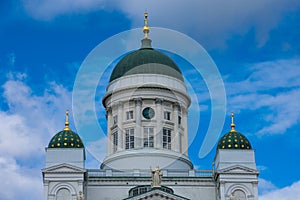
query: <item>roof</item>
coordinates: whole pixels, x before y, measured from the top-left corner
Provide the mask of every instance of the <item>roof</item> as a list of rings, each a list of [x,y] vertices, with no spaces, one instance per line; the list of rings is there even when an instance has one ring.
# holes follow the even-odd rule
[[[78,134],[69,129],[70,130],[64,130],[59,132],[53,136],[49,143],[48,148],[84,148],[83,142],[82,141]]]
[[[149,191],[145,191],[144,193],[139,194],[135,196],[131,196],[127,198],[123,199],[124,200],[137,200],[150,199],[148,200],[155,199],[166,199],[183,200],[190,200],[190,199],[177,195],[173,193],[170,193],[166,191],[161,187],[153,187],[155,188],[151,188]]]
[[[152,48],[150,39],[142,39],[142,48],[139,49],[128,54],[119,61],[115,67],[112,73],[110,78],[110,82],[124,76],[136,74],[160,74],[170,76],[181,80],[182,81],[184,80],[181,72],[179,68],[173,60],[163,53],[159,51]]]
[[[217,149],[252,149],[251,145],[248,139],[242,134],[234,130],[227,133],[220,139],[218,144]]]

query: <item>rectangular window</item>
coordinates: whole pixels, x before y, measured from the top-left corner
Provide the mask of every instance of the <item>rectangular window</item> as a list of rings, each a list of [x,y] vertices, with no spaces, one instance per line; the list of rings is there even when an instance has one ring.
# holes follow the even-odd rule
[[[118,141],[118,131],[114,131],[116,132],[113,132],[112,136],[113,142],[113,152],[116,152],[117,151]]]
[[[126,114],[126,120],[132,120],[133,118],[133,111],[131,110],[132,111],[127,111]]]
[[[164,114],[164,119],[167,120],[171,120],[171,113],[169,111],[165,111]]]
[[[171,149],[171,129],[167,128],[163,128],[163,148],[167,149]]]
[[[178,124],[181,125],[181,116],[178,116]]]
[[[144,147],[154,147],[154,132],[153,127],[144,127]]]
[[[114,116],[113,117],[113,123],[115,126],[118,122],[118,116],[116,115]]]
[[[134,129],[132,128],[128,129],[126,129],[125,132],[125,149],[129,149],[134,148]]]

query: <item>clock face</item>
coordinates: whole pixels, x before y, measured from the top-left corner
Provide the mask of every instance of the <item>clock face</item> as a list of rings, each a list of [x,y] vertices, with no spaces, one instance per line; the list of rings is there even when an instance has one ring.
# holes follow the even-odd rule
[[[144,108],[146,109],[143,109],[142,113],[144,118],[149,119],[153,118],[155,116],[155,112],[152,108],[148,107]]]

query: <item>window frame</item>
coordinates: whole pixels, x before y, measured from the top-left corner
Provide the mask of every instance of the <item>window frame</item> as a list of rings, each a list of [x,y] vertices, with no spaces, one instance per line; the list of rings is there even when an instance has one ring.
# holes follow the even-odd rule
[[[118,115],[114,115],[113,118],[113,125],[116,125],[118,122]]]
[[[143,127],[143,146],[146,147],[153,148],[154,146],[154,127]]]
[[[181,125],[182,123],[182,118],[179,114],[178,119],[178,125]]]
[[[135,139],[134,132],[134,128],[127,128],[129,129],[125,129],[125,149],[131,149],[135,148]]]
[[[170,121],[171,119],[171,112],[169,111],[164,111],[164,119]]]
[[[163,130],[162,139],[163,143],[163,147],[164,149],[168,149],[171,150],[172,148],[172,130],[169,128],[164,127]]]
[[[112,140],[113,148],[113,152],[116,152],[118,148],[118,130],[117,130],[113,132],[112,135]]]
[[[133,120],[134,119],[134,115],[133,110],[128,110],[130,111],[126,111],[126,120]]]

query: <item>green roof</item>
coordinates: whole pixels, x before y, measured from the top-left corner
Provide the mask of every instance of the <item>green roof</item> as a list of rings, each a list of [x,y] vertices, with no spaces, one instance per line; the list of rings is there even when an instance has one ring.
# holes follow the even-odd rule
[[[137,74],[160,74],[170,76],[178,79],[182,81],[184,80],[181,72],[179,68],[174,61],[164,54],[157,50],[145,45],[140,49],[132,52],[127,55],[121,59],[115,67],[112,73],[110,78],[110,82],[119,78],[123,76]]]
[[[242,134],[234,130],[235,131],[231,131],[226,134],[220,139],[218,144],[217,149],[252,149],[251,145],[248,139]]]
[[[53,137],[49,143],[48,148],[84,148],[83,142],[82,141],[78,134],[74,132],[71,130],[64,130],[59,132],[55,135]]]

